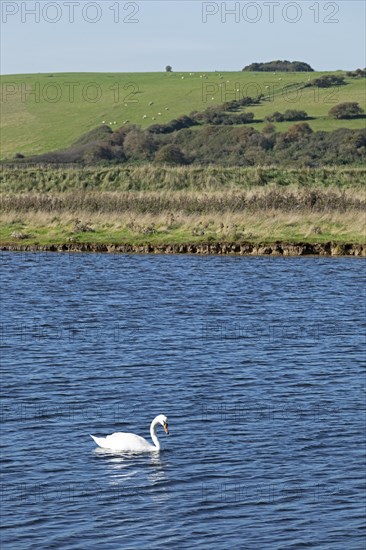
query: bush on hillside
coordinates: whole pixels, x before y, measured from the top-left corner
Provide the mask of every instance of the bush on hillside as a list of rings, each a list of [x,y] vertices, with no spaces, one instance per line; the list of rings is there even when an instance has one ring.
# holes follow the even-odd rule
[[[325,75],[320,77],[313,80],[310,85],[315,87],[322,88],[327,88],[336,86],[340,86],[345,84],[345,79],[343,76],[335,75]]]
[[[297,110],[286,110],[283,114],[277,111],[272,114],[265,117],[265,121],[272,122],[295,121],[299,121],[306,120],[309,118],[307,113],[305,111]]]
[[[133,160],[140,159],[148,160],[152,159],[157,147],[151,135],[147,132],[145,132],[140,129],[134,129],[127,134],[124,140],[123,148],[125,153],[127,157]]]
[[[347,78],[348,77],[357,78],[365,78],[366,76],[366,67],[365,69],[361,69],[359,68],[354,71],[350,71],[346,73]]]
[[[183,165],[187,164],[187,160],[182,151],[179,147],[173,144],[165,145],[158,150],[155,156],[155,163],[165,164],[178,165]]]
[[[364,112],[357,102],[347,102],[336,105],[330,109],[328,114],[332,117],[338,119],[348,119],[357,118],[361,116]]]

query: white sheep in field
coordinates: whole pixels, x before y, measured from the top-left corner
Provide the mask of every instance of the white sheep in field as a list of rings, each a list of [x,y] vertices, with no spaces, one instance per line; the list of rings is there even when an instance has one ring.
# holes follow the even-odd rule
[[[152,106],[154,102],[152,101],[150,101],[149,104],[149,106]]]
[[[158,112],[158,116],[161,116],[163,114],[160,112]]]
[[[143,115],[143,117],[141,118],[146,119],[147,117],[147,115]]]

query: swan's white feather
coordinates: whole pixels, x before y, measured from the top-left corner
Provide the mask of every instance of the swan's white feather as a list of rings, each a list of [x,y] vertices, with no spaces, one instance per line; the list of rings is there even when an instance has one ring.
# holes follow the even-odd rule
[[[126,451],[149,452],[157,449],[152,445],[145,439],[137,435],[130,433],[121,432],[117,432],[103,438],[103,437],[100,438],[90,435],[99,447],[119,451]]]

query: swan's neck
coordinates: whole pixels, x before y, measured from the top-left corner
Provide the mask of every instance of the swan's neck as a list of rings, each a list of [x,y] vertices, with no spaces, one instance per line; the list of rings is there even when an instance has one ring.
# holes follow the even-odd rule
[[[158,422],[157,422],[154,420],[153,420],[150,427],[150,432],[151,438],[157,450],[160,450],[160,443],[156,434],[156,429]]]

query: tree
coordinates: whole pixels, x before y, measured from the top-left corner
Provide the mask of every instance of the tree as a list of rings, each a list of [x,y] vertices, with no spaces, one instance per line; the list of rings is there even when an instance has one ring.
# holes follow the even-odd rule
[[[356,118],[360,116],[364,113],[363,109],[360,107],[358,103],[354,102],[347,102],[336,105],[329,110],[328,114],[332,117],[338,119],[347,119]]]
[[[172,72],[172,67],[169,65],[168,64],[165,68],[165,71],[168,72]]]
[[[276,60],[272,61],[263,63],[253,63],[247,66],[242,69],[244,71],[251,71],[274,72],[278,71],[281,72],[313,72],[312,67],[308,64],[304,62],[295,61],[291,62],[287,60]]]

